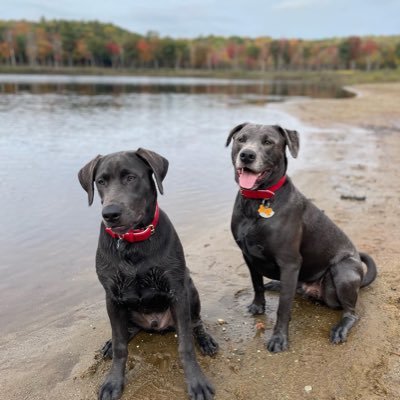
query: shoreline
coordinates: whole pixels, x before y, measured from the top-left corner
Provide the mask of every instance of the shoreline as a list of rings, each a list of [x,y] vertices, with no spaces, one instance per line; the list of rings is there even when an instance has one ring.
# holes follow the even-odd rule
[[[345,345],[333,346],[328,342],[328,331],[338,316],[336,312],[296,298],[290,330],[290,350],[273,356],[264,349],[265,336],[271,333],[277,305],[277,296],[268,294],[266,316],[254,318],[245,313],[245,306],[251,298],[250,279],[239,250],[232,239],[229,228],[230,216],[212,232],[184,241],[187,262],[195,282],[199,273],[207,277],[198,285],[203,309],[203,319],[222,347],[219,355],[213,359],[198,357],[206,373],[216,385],[217,393],[216,400],[256,399],[266,392],[271,400],[291,399],[346,400],[352,398],[379,399],[397,399],[400,395],[397,372],[400,367],[397,329],[400,312],[396,287],[400,282],[396,262],[400,255],[397,241],[400,233],[396,221],[400,189],[392,186],[399,181],[400,173],[392,167],[400,162],[400,117],[394,100],[400,92],[400,84],[390,85],[360,85],[353,88],[363,94],[350,99],[310,99],[270,105],[275,109],[287,112],[305,124],[309,138],[300,151],[307,160],[306,166],[296,173],[296,160],[288,160],[294,171],[291,175],[296,186],[330,216],[352,239],[360,250],[369,252],[377,261],[379,272],[378,280],[370,287],[362,290],[358,306],[361,318]],[[25,332],[17,332],[3,337],[0,342],[0,353],[5,361],[1,367],[1,386],[8,399],[92,399],[110,363],[94,358],[96,351],[109,336],[110,331],[103,300],[92,304],[85,303]],[[170,335],[141,335],[130,344],[126,389],[123,398],[157,399],[186,398],[184,383],[177,359],[176,339]],[[340,193],[365,193],[367,201],[359,202],[340,200]],[[265,335],[255,329],[256,320],[266,325]],[[226,321],[225,332],[217,322],[218,317]],[[312,387],[311,396],[303,390],[306,385]],[[328,379],[321,382],[321,375]]]

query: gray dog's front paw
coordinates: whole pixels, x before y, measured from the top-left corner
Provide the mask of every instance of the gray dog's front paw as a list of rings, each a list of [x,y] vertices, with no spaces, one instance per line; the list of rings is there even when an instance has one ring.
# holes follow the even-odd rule
[[[120,399],[123,391],[124,385],[124,381],[123,377],[119,378],[118,376],[117,378],[111,375],[108,375],[101,387],[99,393],[98,400],[116,400]]]
[[[247,308],[249,312],[253,315],[260,315],[264,314],[265,310],[265,304],[257,304],[253,302],[253,303],[248,306]]]
[[[267,349],[271,352],[275,353],[280,352],[287,350],[288,346],[288,340],[287,336],[281,333],[277,333],[272,335],[272,336],[267,343]]]
[[[212,400],[214,397],[215,391],[212,385],[208,381],[201,372],[199,375],[193,378],[188,383],[188,390],[189,396],[191,400]]]

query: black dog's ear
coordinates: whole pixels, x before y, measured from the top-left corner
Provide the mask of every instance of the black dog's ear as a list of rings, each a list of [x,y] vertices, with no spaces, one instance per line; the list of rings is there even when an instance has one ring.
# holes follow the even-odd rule
[[[163,187],[162,182],[167,174],[169,163],[167,159],[156,153],[152,151],[140,148],[136,151],[136,155],[143,159],[150,167],[154,174],[157,184],[160,193],[163,194]]]
[[[246,122],[241,124],[240,124],[234,127],[230,132],[227,139],[225,146],[228,147],[232,139],[234,134],[238,132],[245,126],[250,123]]]
[[[78,176],[79,181],[84,190],[88,193],[88,202],[89,206],[93,204],[94,190],[94,175],[96,167],[98,163],[102,156],[98,154],[95,158],[88,163],[79,171]]]
[[[290,152],[294,159],[295,158],[296,158],[298,154],[299,148],[299,136],[298,131],[285,129],[278,125],[273,126],[282,134],[285,140]]]

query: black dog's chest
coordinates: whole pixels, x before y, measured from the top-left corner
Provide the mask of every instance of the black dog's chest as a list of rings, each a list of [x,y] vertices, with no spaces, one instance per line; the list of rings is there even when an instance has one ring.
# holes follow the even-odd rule
[[[126,274],[120,271],[115,275],[111,286],[112,296],[118,303],[126,306],[130,309],[142,312],[154,312],[163,311],[169,308],[172,298],[172,293],[168,279],[163,270],[159,268],[154,267],[145,271],[141,271],[135,274],[130,273]]]

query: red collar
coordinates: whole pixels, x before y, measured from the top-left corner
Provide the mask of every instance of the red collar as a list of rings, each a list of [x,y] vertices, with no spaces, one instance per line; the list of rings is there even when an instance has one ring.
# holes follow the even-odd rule
[[[115,232],[110,228],[106,228],[105,230],[111,237],[124,240],[131,243],[139,242],[147,240],[155,231],[159,220],[159,208],[157,203],[153,220],[150,225],[145,228],[139,229],[133,229],[123,234],[119,234]]]
[[[286,181],[286,175],[284,175],[275,185],[271,186],[266,189],[260,190],[252,190],[248,189],[240,188],[240,192],[243,197],[251,199],[269,199],[273,197],[274,196],[276,191],[280,189]]]

